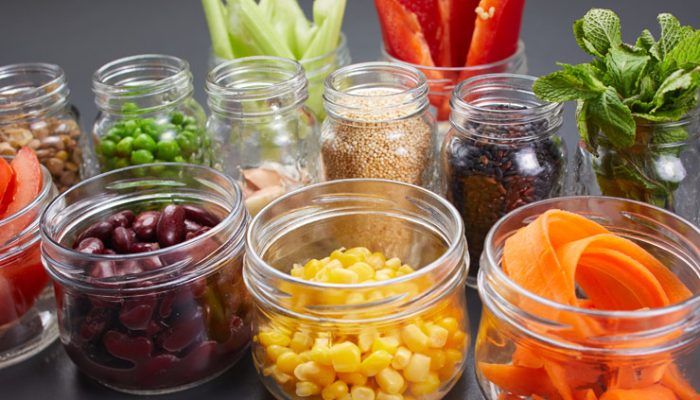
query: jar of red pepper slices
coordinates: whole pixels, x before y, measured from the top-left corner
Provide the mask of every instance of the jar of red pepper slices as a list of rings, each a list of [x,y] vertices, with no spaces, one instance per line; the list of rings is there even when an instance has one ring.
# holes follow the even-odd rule
[[[130,167],[103,174],[85,181],[66,192],[49,205],[42,219],[42,253],[46,267],[54,282],[61,339],[69,356],[85,374],[116,390],[141,394],[158,394],[185,389],[212,379],[234,364],[248,347],[250,333],[250,301],[241,276],[244,235],[248,219],[241,192],[234,180],[207,167],[169,163]]]
[[[473,285],[485,237],[492,225],[506,213],[528,203],[560,195],[563,191],[566,162],[565,144],[558,134],[562,121],[562,104],[541,102],[531,91],[534,78],[522,75],[504,74],[490,74],[470,79],[459,84],[452,95],[450,120],[452,128],[444,139],[441,155],[443,185],[447,198],[459,211],[465,222],[465,232],[469,247],[471,262],[469,283]]]

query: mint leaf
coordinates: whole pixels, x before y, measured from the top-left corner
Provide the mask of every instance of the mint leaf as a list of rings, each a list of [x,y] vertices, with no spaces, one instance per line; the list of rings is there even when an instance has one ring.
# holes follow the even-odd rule
[[[592,64],[583,64],[573,65],[562,63],[558,63],[563,68],[564,72],[573,76],[581,80],[586,87],[599,93],[605,91],[607,85],[603,82],[605,73],[603,71]]]
[[[663,62],[662,68],[665,70],[669,70],[675,67],[680,68],[687,69],[696,67],[700,65],[700,31],[695,31],[678,42],[676,46],[669,52]]]
[[[588,106],[587,111],[595,124],[601,129],[613,146],[620,148],[625,148],[634,144],[635,140],[635,123],[630,110],[621,100],[616,90],[612,87],[608,87],[605,92],[601,94],[595,99],[591,100]]]
[[[652,112],[662,108],[676,107],[681,108],[685,107],[685,103],[693,103],[697,90],[700,85],[700,67],[687,72],[681,69],[673,72],[662,82],[654,96],[654,102],[655,106]]]
[[[667,144],[671,144],[683,142],[687,140],[689,136],[688,132],[685,127],[679,126],[661,126],[656,129],[653,133],[651,142],[656,145]]]
[[[627,97],[633,94],[638,87],[646,67],[650,59],[650,57],[642,52],[636,53],[623,46],[611,48],[605,58],[608,73],[611,78],[613,85],[623,97]]]
[[[658,15],[657,19],[661,28],[661,36],[659,40],[656,44],[650,51],[656,56],[659,61],[662,61],[671,50],[674,49],[679,42],[693,32],[692,28],[681,26],[680,22],[672,15],[667,13],[663,13]]]
[[[574,22],[573,29],[575,39],[580,48],[589,54],[595,56],[603,58],[603,55],[599,53],[590,41],[586,37],[583,29],[584,19],[580,19]]]
[[[656,44],[655,38],[648,29],[644,29],[638,38],[636,42],[635,47],[645,50],[649,52],[652,47]]]
[[[599,55],[604,56],[611,47],[616,47],[622,43],[620,23],[619,17],[612,10],[594,8],[585,14],[581,28],[584,37],[593,47]]]
[[[597,156],[597,137],[599,133],[599,129],[593,121],[593,117],[589,116],[588,107],[588,103],[582,100],[577,101],[576,117],[577,125],[581,138],[590,152]]]
[[[542,99],[552,102],[562,102],[581,99],[589,99],[595,97],[604,90],[604,85],[602,88],[596,87],[591,87],[589,79],[582,78],[585,73],[573,73],[569,69],[564,71],[558,71],[542,77],[536,80],[533,86],[533,90],[536,95]]]

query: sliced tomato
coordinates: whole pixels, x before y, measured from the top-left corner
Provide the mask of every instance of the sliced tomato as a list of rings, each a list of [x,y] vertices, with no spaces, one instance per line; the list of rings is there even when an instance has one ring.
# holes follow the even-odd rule
[[[447,21],[446,21],[448,41],[448,46],[450,53],[450,66],[456,67],[460,67],[465,65],[475,25],[475,10],[478,5],[480,0],[442,0],[443,3],[448,3],[442,7],[446,10]]]
[[[446,7],[445,0],[400,0],[401,4],[409,11],[415,14],[430,51],[432,59],[437,66],[449,66],[452,64],[450,51],[449,36],[447,30],[447,20],[449,11]]]
[[[383,35],[384,44],[388,53],[398,59],[410,63],[427,66],[435,66],[431,53],[417,16],[401,4],[399,0],[375,0],[375,5],[378,13]]]
[[[487,64],[502,60],[514,54],[517,48],[525,0],[481,0],[479,4],[480,12],[476,15],[474,32],[468,53],[466,65],[469,66]]]
[[[8,205],[12,200],[14,196],[15,185],[14,184],[14,172],[8,162],[4,158],[0,157],[0,216],[2,216]]]
[[[14,173],[14,178],[11,182],[12,188],[12,197],[8,202],[5,210],[0,219],[8,217],[21,210],[28,205],[37,197],[42,185],[42,180],[40,164],[34,152],[26,146],[20,149],[10,165]],[[0,232],[0,245],[5,243],[24,229],[37,215],[25,215],[3,226]],[[3,203],[8,200],[4,198]]]

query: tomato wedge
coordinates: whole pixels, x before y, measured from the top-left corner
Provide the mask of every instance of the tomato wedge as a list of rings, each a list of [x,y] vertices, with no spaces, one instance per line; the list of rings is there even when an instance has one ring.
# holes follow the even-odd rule
[[[474,31],[467,58],[466,66],[471,66],[491,63],[502,60],[514,54],[517,48],[525,0],[481,0],[477,14]]]
[[[2,216],[8,205],[11,201],[14,196],[14,172],[8,162],[4,158],[0,157],[0,216]]]

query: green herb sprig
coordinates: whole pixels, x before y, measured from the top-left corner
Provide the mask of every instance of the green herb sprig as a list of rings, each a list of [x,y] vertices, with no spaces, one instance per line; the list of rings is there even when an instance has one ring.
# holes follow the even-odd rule
[[[574,35],[579,46],[595,58],[589,63],[575,65],[561,64],[561,70],[539,78],[534,85],[534,92],[542,99],[554,102],[577,101],[577,123],[581,136],[591,152],[596,153],[599,132],[603,133],[610,144],[619,149],[628,148],[637,142],[637,121],[667,122],[679,120],[697,105],[697,94],[700,87],[700,31],[687,26],[682,26],[673,15],[665,13],[657,17],[661,30],[658,41],[649,30],[644,30],[633,45],[624,43],[621,36],[620,19],[613,11],[605,9],[592,9],[581,19],[576,21],[573,26]],[[660,144],[682,141],[687,138],[687,132],[681,130],[670,136],[661,133],[649,139],[651,143]]]

